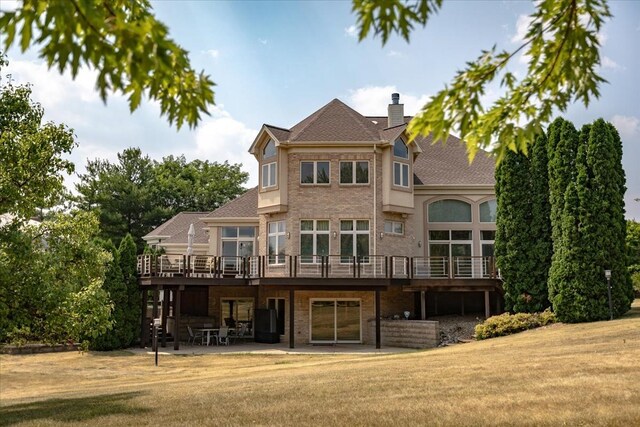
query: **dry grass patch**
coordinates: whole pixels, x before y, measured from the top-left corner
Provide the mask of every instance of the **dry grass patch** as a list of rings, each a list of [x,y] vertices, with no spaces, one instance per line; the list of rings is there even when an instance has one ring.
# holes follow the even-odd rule
[[[511,336],[432,350],[392,355],[239,355],[161,356],[159,368],[154,367],[152,357],[126,353],[54,354],[19,356],[0,356],[0,425],[43,425],[100,423],[110,425],[319,425],[393,425],[404,424],[453,425],[640,425],[640,300],[626,317],[615,321],[573,325],[559,324]]]

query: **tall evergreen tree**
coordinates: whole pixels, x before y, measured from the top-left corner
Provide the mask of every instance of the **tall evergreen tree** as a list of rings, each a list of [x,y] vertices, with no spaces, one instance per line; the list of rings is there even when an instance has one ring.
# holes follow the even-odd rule
[[[580,143],[575,164],[576,176],[565,195],[565,207],[563,211],[562,238],[553,244],[556,250],[550,282],[556,283],[556,292],[552,297],[554,310],[560,320],[570,322],[602,320],[609,317],[608,293],[604,270],[609,268],[612,272],[612,289],[613,315],[618,316],[628,311],[633,296],[631,282],[625,263],[625,245],[626,223],[624,219],[624,206],[625,178],[621,163],[622,149],[619,135],[613,126],[600,119],[591,124],[584,126],[580,135]]]
[[[97,350],[111,350],[123,347],[123,326],[125,323],[124,313],[122,309],[124,303],[127,297],[126,290],[120,265],[119,254],[112,241],[99,241],[100,246],[112,256],[107,266],[103,288],[109,295],[109,297],[114,306],[111,315],[113,326],[112,330],[99,335],[92,340],[91,344],[91,348]]]
[[[548,177],[551,235],[553,251],[548,283],[549,300],[553,299],[557,292],[557,275],[554,270],[558,269],[560,265],[556,260],[562,250],[559,246],[563,238],[563,214],[565,207],[565,198],[569,184],[573,181],[575,173],[575,161],[578,147],[579,135],[572,123],[559,117],[550,126],[548,130]]]
[[[126,304],[123,309],[125,313],[124,338],[124,345],[127,347],[133,345],[136,339],[139,335],[140,319],[141,314],[140,307],[141,294],[139,288],[136,274],[137,250],[135,242],[131,235],[127,234],[121,242],[118,248],[120,265],[122,272],[127,295]]]

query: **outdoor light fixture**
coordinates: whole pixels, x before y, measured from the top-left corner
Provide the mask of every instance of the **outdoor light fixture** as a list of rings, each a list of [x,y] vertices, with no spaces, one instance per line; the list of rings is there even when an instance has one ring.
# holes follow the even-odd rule
[[[335,231],[333,231],[332,235],[334,239],[337,238],[337,232]]]
[[[604,271],[606,280],[607,280],[608,290],[609,310],[610,314],[610,320],[613,320],[612,300],[611,293],[611,278],[612,274],[611,270],[606,270]]]
[[[380,239],[383,239],[384,235],[384,233],[382,232],[380,232]]]
[[[287,232],[287,239],[290,239],[290,232]]]

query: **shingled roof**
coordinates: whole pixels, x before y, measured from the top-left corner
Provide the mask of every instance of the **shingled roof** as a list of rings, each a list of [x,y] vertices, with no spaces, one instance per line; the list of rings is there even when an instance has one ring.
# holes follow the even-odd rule
[[[204,230],[206,225],[199,219],[208,214],[207,212],[181,212],[158,227],[142,238],[162,238],[162,243],[183,243],[188,241],[188,231],[190,224],[194,224],[195,233],[194,244],[204,243],[208,243],[208,236]]]
[[[257,218],[258,196],[258,187],[254,187],[235,199],[230,201],[214,211],[205,216],[208,218]]]

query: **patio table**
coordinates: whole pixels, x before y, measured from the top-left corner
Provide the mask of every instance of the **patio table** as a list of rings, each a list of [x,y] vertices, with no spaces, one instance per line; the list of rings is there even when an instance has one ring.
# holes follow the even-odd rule
[[[210,343],[210,339],[213,331],[213,335],[215,335],[219,330],[219,328],[197,328],[193,330],[199,331],[203,333],[203,335],[206,334],[206,343],[207,347]]]

